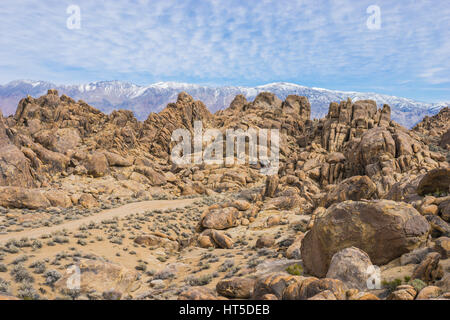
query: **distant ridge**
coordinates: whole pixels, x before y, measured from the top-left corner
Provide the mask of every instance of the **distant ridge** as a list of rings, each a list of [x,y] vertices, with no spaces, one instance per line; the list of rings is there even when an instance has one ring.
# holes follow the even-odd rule
[[[143,120],[152,112],[160,112],[168,103],[176,101],[177,96],[180,91],[185,91],[197,99],[203,101],[212,112],[228,107],[235,96],[242,93],[248,99],[253,99],[259,92],[268,91],[277,95],[280,99],[284,99],[289,95],[294,94],[308,97],[312,107],[312,117],[318,118],[324,116],[328,110],[329,103],[347,99],[358,100],[372,99],[376,101],[378,105],[389,104],[392,108],[392,118],[399,123],[410,128],[426,116],[436,115],[442,107],[450,106],[450,103],[426,103],[404,98],[374,93],[368,93],[337,91],[320,88],[312,88],[287,82],[272,83],[254,87],[228,86],[211,86],[172,82],[160,82],[145,86],[140,86],[129,82],[113,81],[101,81],[78,85],[59,85],[44,81],[24,80],[17,80],[4,85],[0,85],[0,109],[4,115],[14,114],[19,100],[29,95],[35,97],[43,95],[51,88],[55,88],[62,94],[68,95],[77,100],[81,99],[104,112],[109,113],[116,109],[128,109],[134,112],[138,119]]]

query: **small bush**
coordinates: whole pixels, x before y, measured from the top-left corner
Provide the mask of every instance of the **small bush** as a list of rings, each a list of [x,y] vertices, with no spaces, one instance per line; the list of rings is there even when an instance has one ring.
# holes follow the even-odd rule
[[[394,279],[393,281],[387,282],[389,281],[384,281],[382,282],[382,286],[386,289],[391,292],[395,291],[396,288],[402,284],[402,280],[400,279]]]
[[[420,291],[427,286],[427,284],[421,280],[419,279],[414,279],[410,281],[409,280],[408,284],[414,287],[417,292],[421,292]]]
[[[19,283],[27,282],[31,283],[34,282],[34,278],[22,264],[19,264],[14,266],[10,273],[13,277],[16,282],[21,282]]]
[[[286,273],[287,272],[292,275],[299,276],[303,274],[303,268],[302,266],[298,264],[295,264],[290,266],[286,269]]]
[[[186,278],[186,282],[191,286],[203,286],[209,284],[212,280],[213,276],[210,274],[206,275],[205,275],[197,277],[189,276],[190,277]]]
[[[44,275],[44,276],[46,279],[46,284],[51,286],[61,278],[62,276],[58,271],[54,270],[48,270]]]
[[[25,300],[37,300],[39,299],[39,295],[30,283],[25,283],[19,287],[18,293],[18,297]]]
[[[9,292],[10,282],[7,281],[1,278],[0,279],[0,292],[3,293],[7,293]]]

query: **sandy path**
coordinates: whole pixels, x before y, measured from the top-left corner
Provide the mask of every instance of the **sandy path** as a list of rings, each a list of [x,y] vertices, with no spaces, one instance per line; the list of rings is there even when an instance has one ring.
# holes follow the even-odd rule
[[[77,229],[83,224],[88,224],[92,222],[98,223],[104,220],[116,217],[121,218],[131,214],[142,213],[149,210],[162,209],[160,210],[180,208],[191,204],[199,199],[184,199],[180,200],[157,200],[132,203],[116,208],[101,211],[91,216],[82,218],[78,220],[70,221],[55,226],[32,229],[19,232],[5,234],[0,236],[0,244],[11,239],[19,239],[23,237],[33,238],[37,238],[45,234],[47,234],[64,229],[69,231],[72,230]]]

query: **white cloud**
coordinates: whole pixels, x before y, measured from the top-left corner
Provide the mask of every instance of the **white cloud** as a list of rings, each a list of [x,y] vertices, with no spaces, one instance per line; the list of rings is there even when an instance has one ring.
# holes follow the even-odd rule
[[[59,1],[3,0],[0,10],[0,47],[0,70],[4,70],[0,80],[11,80],[19,75],[28,74],[33,78],[68,77],[77,70],[98,78],[130,74],[147,74],[156,79],[203,79],[207,81],[231,80],[235,83],[251,81],[263,82],[271,80],[333,79],[350,80],[365,78],[382,81],[412,79],[433,84],[449,81],[443,75],[450,72],[450,21],[450,5],[445,2],[427,1],[376,1],[295,1],[291,0],[263,1],[151,0],[123,1]],[[82,18],[81,30],[67,30],[66,25],[66,8],[74,2],[80,6]],[[367,30],[367,7],[373,3],[381,7],[382,26],[380,30]]]

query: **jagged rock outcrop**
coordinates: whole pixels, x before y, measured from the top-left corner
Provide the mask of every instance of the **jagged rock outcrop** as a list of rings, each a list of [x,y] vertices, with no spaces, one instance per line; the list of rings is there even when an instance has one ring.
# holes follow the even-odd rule
[[[201,101],[195,101],[191,96],[184,92],[178,95],[177,102],[169,104],[164,110],[157,114],[151,113],[144,123],[143,134],[141,141],[145,144],[149,146],[149,151],[156,156],[163,158],[167,158],[170,154],[171,147],[175,144],[171,140],[172,136],[172,132],[178,129],[185,129],[189,131],[193,137],[194,131],[194,121],[202,121],[203,127],[207,127],[207,123],[211,119],[212,115],[206,107]]]
[[[414,131],[420,133],[425,142],[435,142],[447,132],[450,128],[450,107],[442,108],[439,113],[431,117],[427,116],[412,129]]]
[[[30,162],[20,150],[9,139],[1,111],[0,114],[0,186],[32,187],[36,185],[30,166]]]

